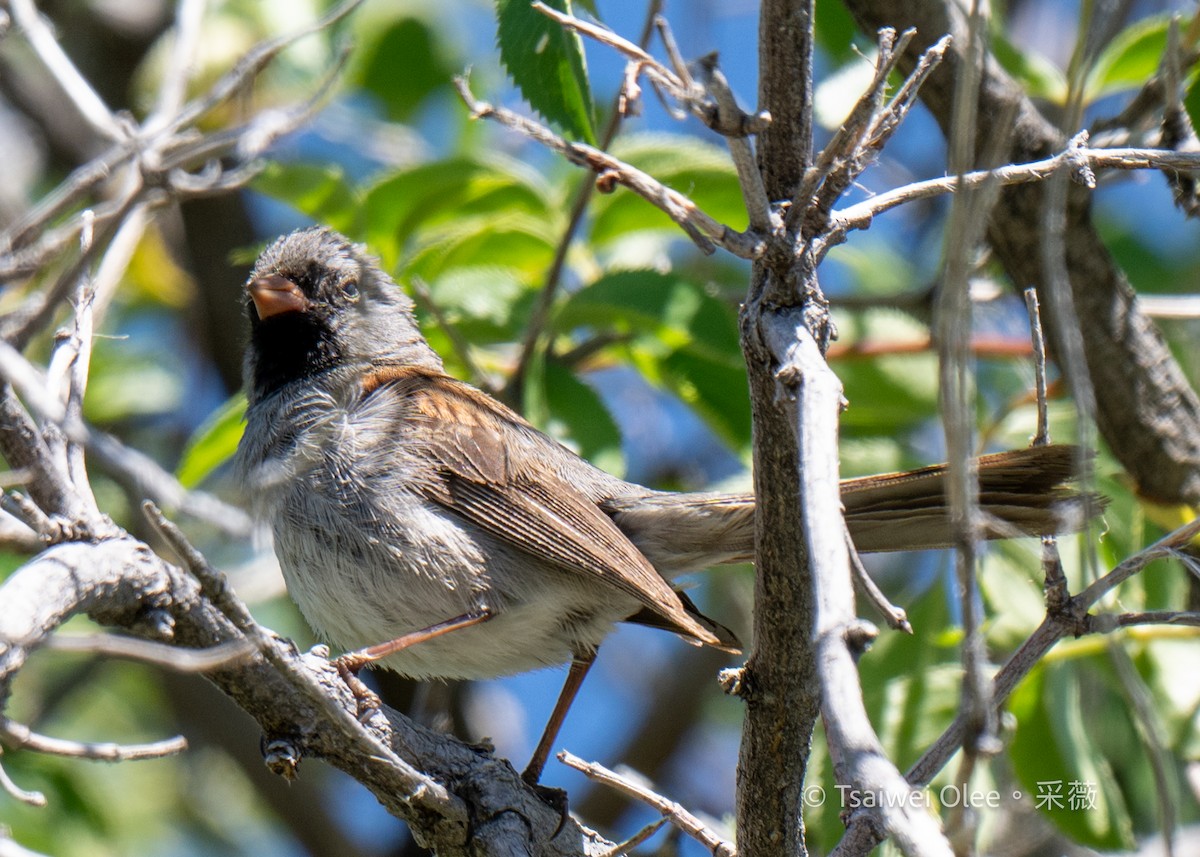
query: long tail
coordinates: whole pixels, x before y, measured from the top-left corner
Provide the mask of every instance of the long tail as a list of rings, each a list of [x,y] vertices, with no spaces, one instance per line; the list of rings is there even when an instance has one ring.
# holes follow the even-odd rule
[[[603,505],[618,525],[661,572],[669,576],[720,564],[753,560],[754,498],[749,494],[701,494],[654,494],[641,498],[608,501]],[[977,460],[981,507],[989,522],[985,535],[989,538],[1076,532],[1103,509],[1104,499],[1070,488],[1078,449],[1070,445],[1049,445],[984,456]],[[949,547],[953,541],[946,492],[946,468],[944,464],[911,471],[847,480],[842,483],[842,499],[850,532],[858,549],[864,552],[914,550]]]

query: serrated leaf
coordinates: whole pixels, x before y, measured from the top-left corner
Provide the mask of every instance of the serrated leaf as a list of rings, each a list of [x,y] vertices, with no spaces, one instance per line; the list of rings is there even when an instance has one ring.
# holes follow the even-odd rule
[[[568,30],[533,8],[528,0],[497,0],[498,42],[502,62],[528,103],[539,113],[575,139],[595,145],[594,110],[581,39],[577,33]],[[545,0],[547,5],[561,12],[571,13],[571,0]]]
[[[1099,54],[1088,75],[1084,90],[1086,104],[1113,93],[1139,87],[1158,70],[1166,48],[1170,15],[1160,15],[1138,21],[1120,32]]]
[[[185,447],[176,471],[177,478],[186,488],[193,488],[233,456],[243,432],[243,425],[247,403],[244,394],[238,393],[210,415],[200,427],[195,431]]]

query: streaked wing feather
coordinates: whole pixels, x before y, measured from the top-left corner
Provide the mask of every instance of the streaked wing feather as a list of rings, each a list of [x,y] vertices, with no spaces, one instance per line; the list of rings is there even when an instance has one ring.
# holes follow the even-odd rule
[[[370,386],[367,394],[391,393],[405,398],[407,418],[425,421],[420,438],[438,467],[439,478],[420,487],[429,499],[524,552],[575,574],[585,575],[632,596],[664,621],[666,627],[708,644],[723,645],[723,641],[686,611],[677,594],[605,513],[554,470],[550,463],[534,457],[532,430],[518,415],[471,387],[446,376],[399,367],[389,373],[391,377]],[[513,431],[503,433],[494,426],[499,421]]]

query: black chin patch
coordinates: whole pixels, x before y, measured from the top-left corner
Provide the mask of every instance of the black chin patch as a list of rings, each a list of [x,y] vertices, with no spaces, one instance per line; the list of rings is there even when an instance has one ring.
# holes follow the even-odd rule
[[[261,398],[291,382],[310,377],[336,365],[341,356],[333,330],[327,321],[312,312],[288,312],[258,321],[252,306],[250,312],[252,318],[250,344],[254,354],[251,383],[256,398]]]

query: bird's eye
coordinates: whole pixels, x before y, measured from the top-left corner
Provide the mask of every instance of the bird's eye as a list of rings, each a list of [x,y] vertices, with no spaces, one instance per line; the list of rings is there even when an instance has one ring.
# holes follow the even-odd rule
[[[355,281],[349,281],[342,285],[343,294],[348,299],[355,302],[359,297],[359,290]]]

